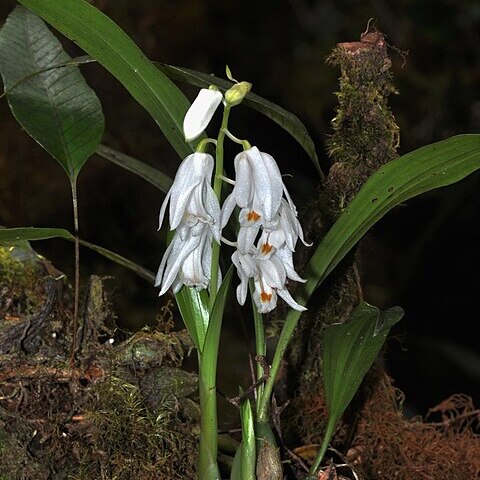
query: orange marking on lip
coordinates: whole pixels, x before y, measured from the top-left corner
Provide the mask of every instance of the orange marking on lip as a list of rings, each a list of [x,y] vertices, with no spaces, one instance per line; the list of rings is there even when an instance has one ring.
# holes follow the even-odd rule
[[[253,210],[247,213],[247,219],[250,223],[250,221],[258,221],[256,220],[260,219],[260,215],[254,211]]]
[[[271,244],[267,243],[266,243],[262,245],[261,250],[262,254],[267,254],[272,250],[273,246]]]
[[[272,294],[267,293],[263,291],[262,291],[260,295],[260,296],[262,303],[265,303],[270,302],[271,298],[272,298]]]

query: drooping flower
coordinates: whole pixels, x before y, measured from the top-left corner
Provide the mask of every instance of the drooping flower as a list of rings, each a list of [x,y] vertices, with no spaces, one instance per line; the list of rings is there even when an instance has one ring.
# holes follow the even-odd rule
[[[207,288],[211,277],[212,235],[210,226],[205,223],[198,223],[194,226],[190,227],[183,224],[177,230],[163,257],[156,277],[155,286],[161,286],[159,295],[163,295],[172,285],[174,294],[178,293],[182,285],[190,286],[194,286],[201,290]]]
[[[255,289],[253,299],[260,313],[265,313],[269,312],[275,308],[277,304],[277,295],[284,299],[293,309],[305,312],[306,308],[297,303],[286,288],[286,282],[288,275],[283,259],[277,255],[277,251],[272,251],[268,257],[264,255],[255,248],[251,253],[243,254],[237,250],[232,256],[232,260],[237,269],[240,280],[240,284],[237,288],[237,300],[242,306],[246,298],[249,278],[253,278]],[[295,272],[295,280],[303,281]]]
[[[194,286],[200,289],[207,288],[211,277],[212,240],[220,242],[221,233],[220,228],[220,207],[216,196],[210,183],[212,177],[214,160],[211,155],[201,152],[195,152],[187,157],[181,164],[177,172],[172,186],[167,194],[160,210],[159,219],[159,230],[162,224],[169,202],[169,222],[171,230],[177,229],[174,236],[163,257],[156,277],[155,286],[161,286],[159,295],[163,295],[172,285],[174,293],[178,292],[182,285]]]
[[[201,135],[208,125],[218,107],[222,101],[223,97],[222,93],[217,89],[201,89],[196,98],[188,110],[184,118],[183,127],[184,134],[186,142],[189,142]]]
[[[195,152],[184,159],[177,172],[172,186],[166,196],[160,210],[159,219],[159,229],[161,228],[168,203],[170,202],[169,215],[170,230],[175,230],[181,223],[191,227],[199,222],[208,223],[211,227],[214,238],[220,242],[220,208],[218,200],[210,183],[213,173],[214,161],[211,155],[201,152]]]
[[[260,313],[270,312],[277,305],[277,295],[284,299],[292,308],[301,311],[306,310],[293,299],[286,287],[287,279],[304,282],[294,269],[293,256],[298,238],[306,245],[302,228],[298,220],[296,208],[283,182],[280,171],[274,159],[268,154],[259,151],[257,147],[249,147],[235,157],[235,179],[233,191],[227,198],[222,208],[220,224],[222,228],[226,225],[235,207],[240,207],[239,220],[240,227],[236,244],[237,250],[232,257],[240,279],[240,284],[237,289],[237,300],[243,305],[247,296],[248,279],[253,278],[255,287],[253,299]]]
[[[240,206],[239,222],[240,226],[237,243],[239,251],[246,254],[254,243],[261,229],[270,232],[284,230],[285,238],[292,250],[299,237],[304,243],[302,230],[297,218],[297,211],[283,182],[280,171],[273,157],[266,153],[259,151],[257,147],[252,147],[237,155],[235,159],[235,184],[232,192],[226,199],[222,208],[221,217],[221,224],[222,228],[226,225],[235,207]]]
[[[280,171],[273,157],[266,153],[259,151],[257,147],[252,147],[236,155],[234,160],[235,172],[235,185],[232,192],[224,202],[222,216],[222,226],[227,223],[236,205],[245,210],[243,218],[245,227],[272,220],[280,207],[282,196],[285,189]]]

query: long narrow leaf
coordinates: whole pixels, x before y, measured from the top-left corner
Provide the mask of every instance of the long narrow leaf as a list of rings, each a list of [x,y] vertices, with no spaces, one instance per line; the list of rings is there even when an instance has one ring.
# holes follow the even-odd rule
[[[159,170],[137,159],[103,145],[100,145],[95,152],[102,157],[133,173],[134,173],[143,178],[166,194],[174,181],[170,177]]]
[[[372,226],[394,207],[422,193],[458,182],[480,168],[480,135],[459,135],[418,149],[401,157],[385,165],[372,175],[342,214],[317,248],[306,269],[307,282],[302,297],[306,300],[316,288]]]
[[[0,243],[6,245],[21,241],[29,241],[42,240],[54,238],[62,238],[73,241],[75,237],[67,230],[58,228],[45,228],[23,227],[17,228],[0,228]]]
[[[225,276],[218,291],[215,303],[212,310],[204,344],[204,351],[217,351],[223,317],[223,314],[233,275],[234,269],[232,264]],[[208,369],[212,372],[216,372],[216,365],[217,359],[215,355],[215,358],[210,358],[208,362],[203,362],[204,368]]]
[[[0,32],[0,69],[11,110],[17,120],[34,139],[58,161],[73,182],[81,168],[98,146],[104,131],[104,120],[101,105],[93,90],[89,87],[77,67],[49,68],[59,63],[67,63],[73,61],[63,50],[58,40],[39,17],[23,7],[18,6],[9,16]],[[43,73],[31,75],[42,69]],[[18,82],[28,76],[29,80]]]
[[[192,147],[185,143],[182,132],[183,117],[189,106],[188,100],[177,87],[148,60],[140,49],[116,23],[85,0],[18,0],[25,6],[37,14],[67,37],[72,40],[101,64],[121,82],[130,93],[152,116],[172,146],[182,159],[192,152]]]
[[[0,229],[0,244],[7,245],[16,244],[20,242],[42,240],[56,238],[62,238],[69,241],[75,241],[75,237],[67,230],[54,228],[42,228],[24,227],[20,228]],[[94,251],[132,271],[149,282],[153,285],[156,276],[149,270],[144,268],[132,261],[120,255],[105,248],[80,239],[80,244]]]
[[[153,272],[122,256],[112,251],[100,246],[91,243],[84,240],[80,239],[80,245],[84,246],[100,254],[106,258],[130,270],[135,273],[139,276],[147,281],[153,286],[155,280],[155,276]]]
[[[387,164],[371,176],[323,239],[307,265],[305,275],[308,279],[307,283],[299,287],[299,302],[306,303],[314,291],[371,227],[394,207],[422,193],[458,182],[480,168],[480,135],[458,135],[418,149]],[[297,323],[300,313],[292,309],[288,314],[286,324]]]
[[[323,175],[318,159],[314,143],[303,123],[294,114],[256,94],[250,92],[244,99],[243,104],[263,114],[276,123],[290,134],[302,147],[310,157],[321,177],[323,177]],[[176,81],[184,82],[202,88],[208,88],[209,85],[214,84],[223,92],[229,89],[233,83],[227,80],[208,74],[186,68],[159,63],[156,63],[157,67],[167,76]]]

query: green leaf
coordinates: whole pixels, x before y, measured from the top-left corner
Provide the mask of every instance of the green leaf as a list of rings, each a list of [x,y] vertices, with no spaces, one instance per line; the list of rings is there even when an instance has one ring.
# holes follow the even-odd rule
[[[37,70],[18,80],[14,83],[0,95],[0,99],[7,95],[14,89],[22,83],[42,73],[61,68],[66,67],[77,67],[80,65],[82,65],[96,62],[96,60],[86,55],[82,56],[76,57],[70,60],[63,62],[44,68]]]
[[[42,240],[56,238],[62,238],[72,242],[76,239],[68,230],[55,228],[42,228],[25,227],[21,228],[13,228],[7,229],[0,228],[0,244],[7,245],[17,244],[20,242]],[[90,249],[115,262],[132,271],[149,282],[153,285],[156,276],[150,271],[144,268],[132,261],[114,252],[102,247],[80,239],[80,244]]]
[[[307,282],[302,290],[300,299],[305,302],[317,287],[365,234],[369,229],[394,207],[427,191],[452,184],[461,180],[480,168],[480,135],[459,135],[421,148],[407,154],[385,165],[371,176],[323,239],[306,267]]]
[[[103,145],[100,145],[95,152],[102,157],[112,162],[129,171],[134,173],[143,178],[153,185],[161,191],[167,193],[171,186],[173,181],[170,177],[159,170],[137,159]]]
[[[223,314],[231,283],[234,270],[234,266],[231,265],[218,291],[214,305],[211,313],[202,354],[207,355],[213,351],[217,352],[223,318]],[[204,361],[203,366],[213,372],[216,372],[216,367],[217,357],[212,355],[208,362]]]
[[[140,277],[146,280],[151,284],[152,288],[155,280],[155,276],[153,272],[122,256],[112,251],[100,246],[91,243],[81,239],[79,241],[80,245],[88,248],[98,253],[108,259],[130,270],[135,273]]]
[[[381,313],[377,308],[363,301],[352,313],[347,323],[330,325],[325,331],[322,345],[323,359],[323,376],[328,412],[328,421],[322,446],[310,473],[315,474],[331,439],[338,421],[350,403],[365,376],[384,343],[390,328],[402,318],[404,313],[400,307],[394,307]],[[383,326],[379,332],[379,321]]]
[[[209,321],[209,299],[206,290],[199,291],[192,287],[183,286],[179,292],[175,296],[179,310],[185,325],[198,351],[202,353]]]
[[[183,140],[183,118],[189,106],[188,100],[177,87],[148,60],[139,48],[115,22],[84,0],[19,0],[19,2],[36,13],[94,58],[119,80],[130,93],[150,114],[182,159],[193,151],[192,146]]]
[[[279,106],[265,99],[260,96],[250,92],[241,103],[261,113],[276,123],[290,134],[302,147],[310,157],[321,177],[323,177],[323,175],[318,159],[314,143],[303,123],[295,115]],[[155,63],[162,72],[173,80],[187,83],[202,88],[207,88],[211,84],[215,85],[223,92],[229,89],[234,83],[218,77],[200,72],[191,69],[159,63]]]
[[[55,238],[63,238],[69,240],[74,241],[75,237],[67,230],[58,228],[45,228],[23,227],[18,228],[0,228],[0,243],[4,245],[9,245],[21,241],[31,241]]]
[[[245,397],[240,406],[240,413],[242,433],[242,440],[236,452],[233,462],[231,473],[230,480],[248,480],[255,479],[256,461],[256,440],[254,428],[254,419],[251,404],[249,399]],[[245,393],[241,387],[239,394],[241,396]]]
[[[61,44],[40,18],[22,7],[17,7],[9,16],[0,32],[0,68],[9,105],[16,119],[35,140],[56,159],[65,170],[71,181],[75,179],[84,164],[98,146],[104,131],[104,119],[100,102],[94,92],[87,84],[77,67],[49,68],[60,63],[67,63],[73,61],[63,50]],[[32,75],[41,69],[43,73]],[[31,78],[17,83],[26,77]]]
[[[235,454],[233,462],[230,476],[230,480],[243,480],[242,477],[242,442],[241,442]]]
[[[256,441],[254,427],[254,419],[251,404],[248,398],[242,402],[240,407],[241,425],[242,429],[241,456],[241,480],[248,480],[255,479],[256,461]]]
[[[384,328],[381,332],[377,332],[379,321],[381,317],[379,309],[363,301],[352,313],[347,323],[330,325],[325,331],[323,342],[323,377],[330,422],[336,423],[349,404],[381,348],[393,323],[388,328]],[[383,317],[387,317],[395,313],[395,324],[403,317],[404,313],[400,307],[394,307],[381,313]]]

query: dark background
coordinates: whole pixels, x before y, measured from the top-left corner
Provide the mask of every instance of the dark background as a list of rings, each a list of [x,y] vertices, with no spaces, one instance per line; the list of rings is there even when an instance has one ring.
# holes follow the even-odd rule
[[[337,42],[358,40],[369,20],[387,35],[398,94],[390,101],[401,131],[400,154],[459,133],[479,133],[480,127],[480,5],[478,1],[346,1],[269,0],[252,2],[198,1],[99,0],[93,3],[116,21],[152,59],[224,76],[225,63],[230,66],[236,79],[252,81],[254,91],[294,112],[308,127],[325,170],[330,163],[323,149],[335,108],[338,72],[325,65],[325,58]],[[387,353],[388,366],[398,386],[406,392],[409,411],[422,414],[450,394],[463,391],[480,400],[480,358],[478,345],[479,247],[480,177],[477,173],[459,184],[423,196],[397,208],[376,226],[363,244],[362,278],[366,300],[379,306],[401,305],[407,311],[405,319],[393,330]],[[79,176],[80,230],[83,238],[111,249],[155,271],[163,252],[161,237],[156,231],[158,211],[164,197],[152,186],[98,157],[92,157]],[[8,226],[44,226],[72,228],[69,185],[60,167],[17,126],[4,99],[0,104],[0,224]],[[95,64],[82,67],[83,73],[102,101],[106,118],[105,144],[157,166],[173,176],[179,160],[152,120],[108,73]],[[233,112],[231,131],[275,156],[283,172],[295,174],[287,183],[300,211],[314,195],[318,178],[304,151],[286,133],[259,114],[240,107]],[[108,282],[119,323],[128,329],[155,322],[155,317],[168,298],[158,299],[152,286],[90,252],[82,250],[82,277],[94,274],[115,276]],[[245,350],[241,325],[237,321],[228,323],[223,340],[220,387],[230,396],[236,393],[235,383],[245,381]],[[34,245],[63,271],[72,274],[73,246],[58,239]],[[0,25],[15,5],[14,0],[1,0]],[[65,47],[72,56],[82,53],[67,41]],[[191,98],[197,89],[182,87]],[[232,156],[237,152],[234,147],[226,152]]]

